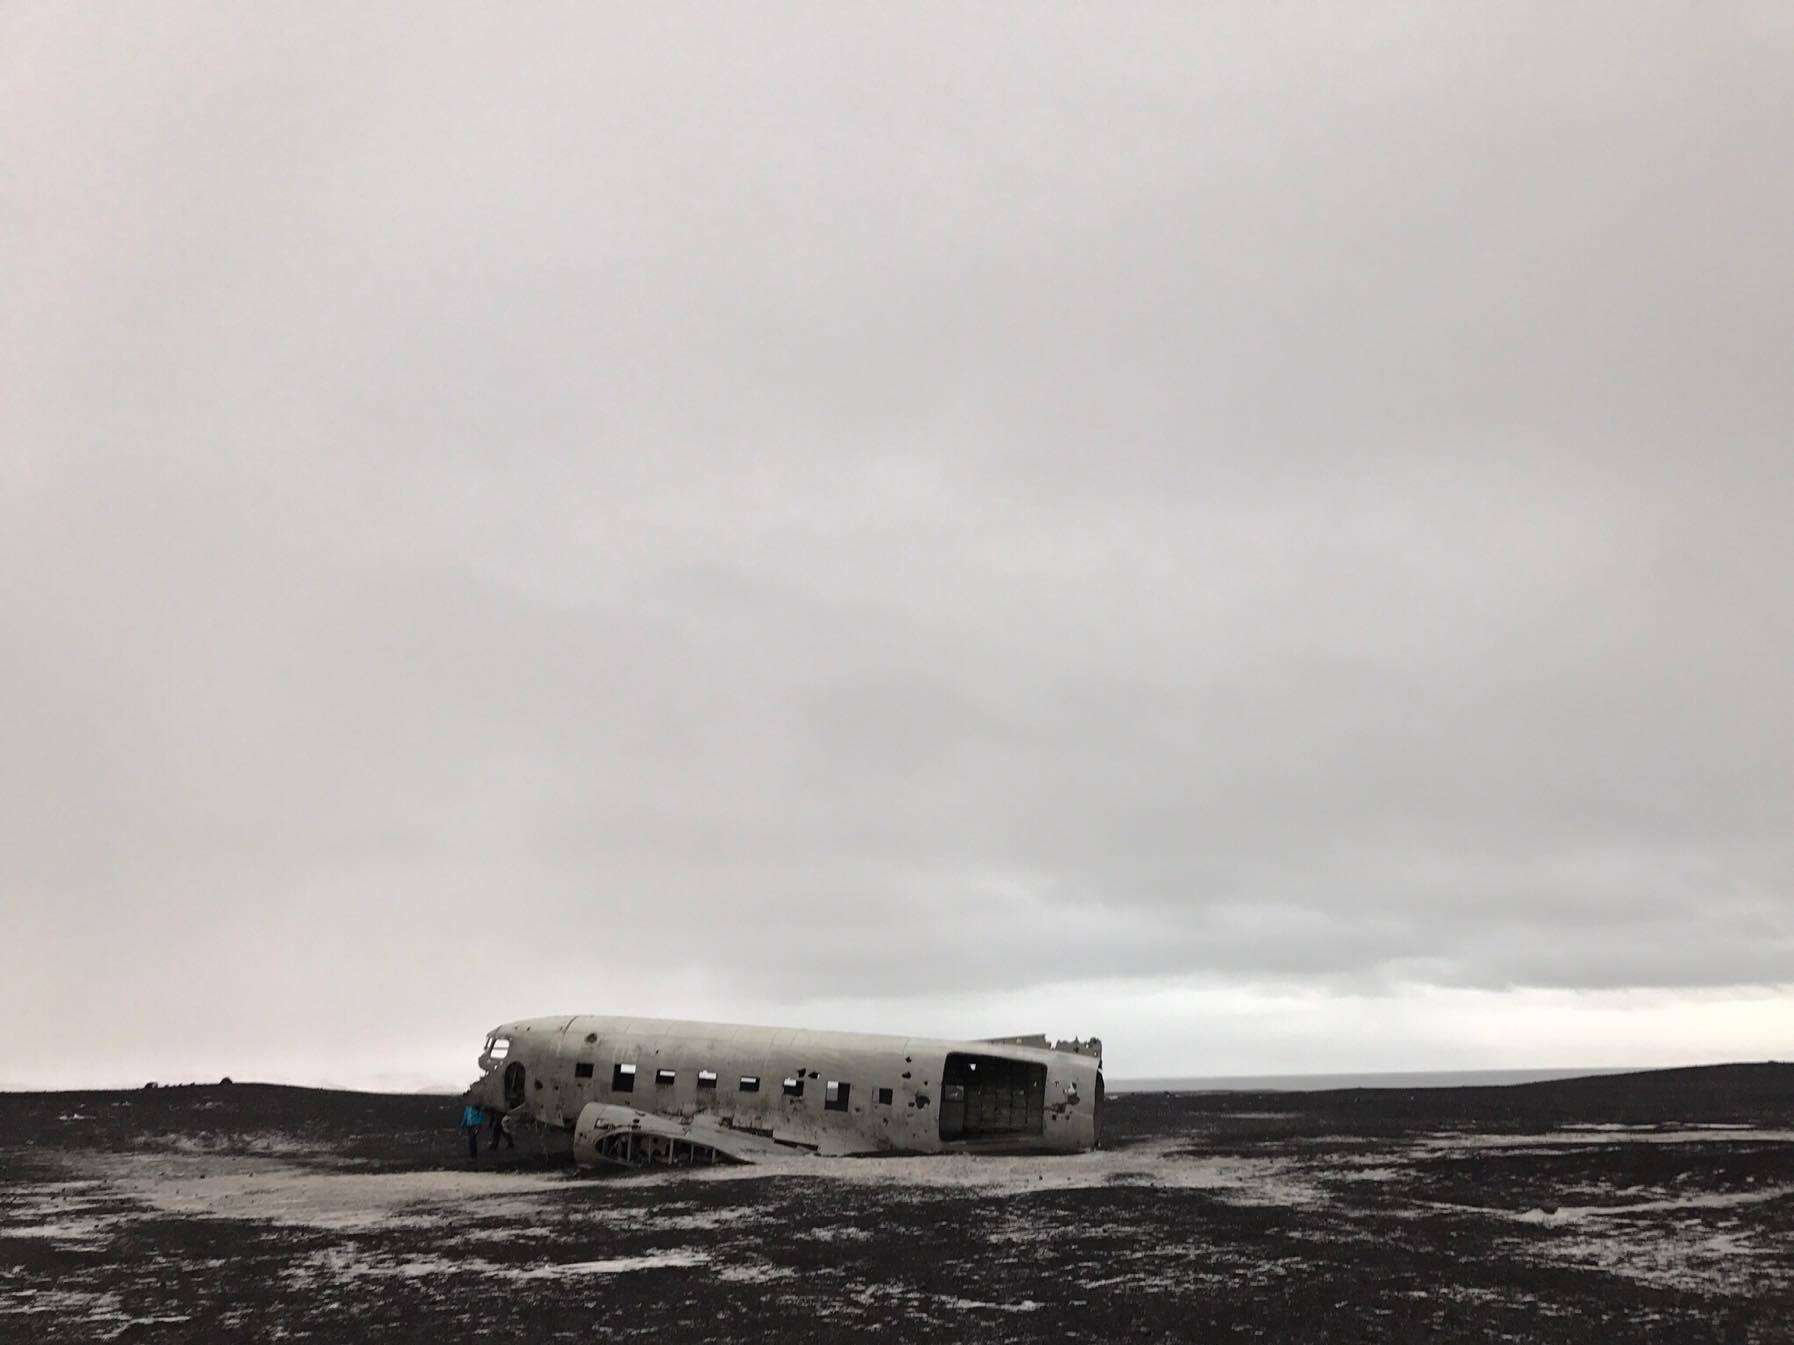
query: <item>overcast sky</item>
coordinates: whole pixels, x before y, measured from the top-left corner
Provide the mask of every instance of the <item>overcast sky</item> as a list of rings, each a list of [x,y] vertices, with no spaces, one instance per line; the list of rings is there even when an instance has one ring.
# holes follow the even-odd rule
[[[1112,1075],[1662,1063],[1794,1054],[1794,6],[1727,5],[605,6],[62,5],[0,7],[0,987],[6,1087],[249,1076],[376,1086],[464,1083],[486,1028],[527,1014],[616,1011],[964,1035],[1101,1033]]]

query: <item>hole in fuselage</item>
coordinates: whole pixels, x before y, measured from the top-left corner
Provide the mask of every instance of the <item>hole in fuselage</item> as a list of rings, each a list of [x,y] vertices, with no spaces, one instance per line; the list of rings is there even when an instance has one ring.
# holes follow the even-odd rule
[[[947,1055],[943,1070],[939,1133],[942,1141],[980,1139],[1019,1139],[1043,1136],[1047,1066],[1038,1063],[956,1052]]]

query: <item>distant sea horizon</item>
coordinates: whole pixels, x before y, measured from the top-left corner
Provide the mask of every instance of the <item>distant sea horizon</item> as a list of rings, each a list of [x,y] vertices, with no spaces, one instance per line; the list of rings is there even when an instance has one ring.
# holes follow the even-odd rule
[[[1584,1077],[1631,1073],[1670,1066],[1606,1066],[1578,1068],[1420,1071],[1147,1077],[1105,1080],[1106,1092],[1207,1092],[1326,1091],[1351,1088],[1452,1087],[1497,1086]]]

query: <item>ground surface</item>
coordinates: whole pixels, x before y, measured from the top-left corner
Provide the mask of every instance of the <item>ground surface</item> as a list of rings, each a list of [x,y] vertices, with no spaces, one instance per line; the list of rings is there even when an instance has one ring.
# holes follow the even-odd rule
[[[884,1340],[1113,1340],[1794,1341],[1794,1066],[1760,1064],[1493,1088],[1111,1097],[1106,1150],[1067,1158],[790,1159],[775,1166],[584,1178],[529,1148],[468,1170],[455,1100],[235,1085],[114,1093],[0,1094],[0,1341],[195,1339],[837,1339],[877,1329]]]

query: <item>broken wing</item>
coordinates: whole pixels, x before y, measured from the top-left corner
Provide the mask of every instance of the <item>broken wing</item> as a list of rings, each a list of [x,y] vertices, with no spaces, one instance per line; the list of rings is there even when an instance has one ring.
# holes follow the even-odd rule
[[[689,1120],[655,1115],[626,1105],[589,1102],[579,1111],[574,1133],[575,1160],[582,1165],[600,1162],[635,1168],[654,1163],[682,1166],[722,1161],[748,1163],[791,1151],[767,1137],[721,1125],[714,1116],[703,1114]]]

